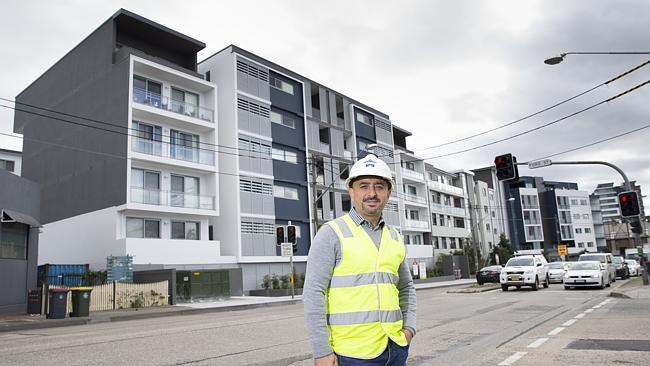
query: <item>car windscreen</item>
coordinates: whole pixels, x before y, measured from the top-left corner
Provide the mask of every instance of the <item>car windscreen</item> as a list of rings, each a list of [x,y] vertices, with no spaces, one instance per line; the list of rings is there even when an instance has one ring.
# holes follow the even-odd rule
[[[572,265],[570,269],[573,270],[599,270],[600,268],[599,264],[595,263],[585,263],[577,262]]]
[[[624,260],[620,257],[613,257],[613,263],[617,264],[621,264],[623,261]]]
[[[512,258],[507,262],[506,266],[534,266],[534,262],[532,258]]]
[[[628,263],[628,265],[638,265],[638,263],[634,260],[625,260],[626,263]]]
[[[602,263],[606,263],[606,259],[605,256],[593,255],[583,255],[579,257],[579,261],[599,261]]]
[[[552,262],[554,263],[550,263],[549,266],[550,269],[562,269],[564,268],[564,264],[561,262]]]

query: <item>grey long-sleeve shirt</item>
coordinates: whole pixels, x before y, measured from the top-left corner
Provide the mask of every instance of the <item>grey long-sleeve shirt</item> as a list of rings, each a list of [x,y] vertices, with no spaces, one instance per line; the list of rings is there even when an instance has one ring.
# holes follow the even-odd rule
[[[341,247],[339,238],[331,227],[324,225],[314,237],[308,257],[305,282],[303,293],[303,301],[307,326],[312,343],[314,359],[333,353],[329,340],[329,331],[327,327],[326,315],[327,301],[326,294],[334,268],[341,262]],[[399,293],[399,302],[403,317],[403,328],[408,328],[414,336],[416,332],[416,294],[408,264],[405,258],[398,271],[399,280],[397,286]],[[382,223],[375,228],[371,228],[370,224],[364,221],[361,224],[378,248],[379,247],[382,233]]]

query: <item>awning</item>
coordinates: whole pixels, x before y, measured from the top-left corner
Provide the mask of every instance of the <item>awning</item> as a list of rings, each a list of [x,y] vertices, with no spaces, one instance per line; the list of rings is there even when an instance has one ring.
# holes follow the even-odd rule
[[[40,223],[35,219],[29,215],[6,209],[1,209],[0,222],[16,222],[26,224],[32,227],[41,227]]]

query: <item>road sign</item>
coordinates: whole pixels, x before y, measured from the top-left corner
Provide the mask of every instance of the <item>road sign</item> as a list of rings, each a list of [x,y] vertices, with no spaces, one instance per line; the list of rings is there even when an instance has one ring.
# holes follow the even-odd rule
[[[530,169],[532,169],[544,167],[552,165],[552,161],[549,159],[542,159],[544,160],[533,161],[528,163],[529,170]]]
[[[561,256],[567,256],[568,254],[568,250],[567,245],[563,244],[558,244],[557,251],[558,249],[558,255]]]
[[[293,244],[289,242],[285,242],[281,243],[281,256],[284,257],[292,257],[293,255]]]

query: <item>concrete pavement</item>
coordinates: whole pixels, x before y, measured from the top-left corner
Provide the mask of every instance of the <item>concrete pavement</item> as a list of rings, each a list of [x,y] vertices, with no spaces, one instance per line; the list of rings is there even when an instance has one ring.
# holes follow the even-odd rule
[[[246,309],[294,304],[301,301],[301,296],[296,296],[293,300],[290,296],[280,297],[234,296],[225,300],[188,303],[178,305],[135,309],[124,309],[112,311],[91,312],[89,317],[67,317],[63,319],[48,319],[43,315],[32,316],[23,314],[4,316],[0,315],[0,332],[7,332],[36,329],[122,321],[171,316],[197,314],[202,313],[241,310]],[[421,282],[414,284],[417,291],[429,289],[468,285],[476,283],[474,278],[448,281],[432,282]]]

